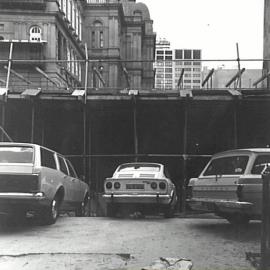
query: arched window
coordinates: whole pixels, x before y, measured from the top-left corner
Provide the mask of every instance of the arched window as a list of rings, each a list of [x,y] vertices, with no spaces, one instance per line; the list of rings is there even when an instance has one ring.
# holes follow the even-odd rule
[[[41,41],[41,36],[42,32],[40,27],[36,26],[32,26],[34,27],[31,27],[30,32],[30,41]]]
[[[97,20],[93,23],[94,27],[101,27],[104,25],[99,21]]]
[[[92,30],[91,33],[91,40],[92,48],[103,48],[104,46],[104,36],[103,25],[101,21],[96,20],[93,24]]]
[[[142,11],[138,10],[135,10],[133,13],[134,16],[142,16]]]

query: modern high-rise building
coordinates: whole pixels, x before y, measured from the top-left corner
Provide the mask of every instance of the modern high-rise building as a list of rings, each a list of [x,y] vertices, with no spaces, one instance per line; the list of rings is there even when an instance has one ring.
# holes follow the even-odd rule
[[[155,71],[155,88],[160,89],[175,89],[179,88],[192,89],[199,89],[201,86],[201,71],[202,67],[201,62],[201,50],[197,49],[172,49],[169,41],[163,39],[159,39],[156,44]],[[183,75],[181,82],[180,80],[181,74]]]

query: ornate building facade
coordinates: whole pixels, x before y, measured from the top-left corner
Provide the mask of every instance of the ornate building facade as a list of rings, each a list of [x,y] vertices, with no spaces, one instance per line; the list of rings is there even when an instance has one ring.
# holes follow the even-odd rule
[[[155,49],[155,35],[153,32],[153,22],[150,18],[149,12],[147,6],[134,0],[129,1],[125,0],[121,1],[115,0],[88,0],[84,14],[85,19],[84,26],[84,39],[87,43],[88,53],[92,59],[97,61],[92,63],[92,68],[98,71],[104,80],[100,80],[100,76],[93,76],[92,85],[96,87],[104,86],[113,88],[126,85],[127,88],[144,89],[153,88],[154,79],[153,64]]]
[[[153,86],[154,76],[152,62],[154,58],[155,36],[152,29],[152,24],[147,7],[143,4],[132,1],[104,0],[33,0],[29,1],[21,0],[0,0],[0,88],[8,88],[12,91],[21,91],[31,88],[39,88],[43,91],[73,90],[85,86],[85,65],[87,55],[89,60],[88,79],[88,86],[96,88],[102,87],[111,88],[149,88]],[[139,62],[143,59],[150,61]]]
[[[82,62],[76,61],[84,59],[85,55],[83,47],[82,34],[83,2],[79,1],[47,1],[43,0],[23,1],[14,1],[0,0],[0,58],[3,62],[8,59],[12,60],[10,77],[7,77],[7,64],[2,62],[0,71],[1,87],[8,86],[9,90],[18,91],[30,88],[40,88],[44,90],[69,89],[71,87],[76,87],[81,86],[82,76]]]

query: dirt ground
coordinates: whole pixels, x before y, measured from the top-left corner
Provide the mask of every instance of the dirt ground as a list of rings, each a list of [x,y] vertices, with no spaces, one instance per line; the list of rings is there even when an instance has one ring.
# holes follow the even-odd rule
[[[166,219],[157,217],[140,219],[101,218],[87,217],[82,218],[70,217],[60,217],[56,224],[48,226],[40,226],[30,221],[23,225],[0,229],[0,270],[7,270],[16,269],[31,270],[70,269],[75,270],[88,269],[92,270],[129,269],[141,269],[160,257],[186,258],[191,260],[193,264],[193,269],[223,270],[228,269],[252,269],[250,262],[246,260],[245,252],[260,252],[260,222],[252,222],[247,228],[234,228],[223,219],[195,218],[178,218]]]

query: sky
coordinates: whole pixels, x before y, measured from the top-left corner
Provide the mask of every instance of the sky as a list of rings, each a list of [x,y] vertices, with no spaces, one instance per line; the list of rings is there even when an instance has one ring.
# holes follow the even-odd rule
[[[137,0],[137,2],[143,2],[148,6],[151,18],[153,21],[153,27],[158,37],[164,38],[171,42],[172,49],[202,49],[202,59],[237,59],[237,54],[236,43],[238,43],[239,53],[240,59],[262,59],[263,55],[263,30],[264,0],[165,0]],[[225,65],[226,68],[238,67],[236,62],[205,62],[203,66],[211,66],[215,67]],[[247,68],[261,68],[261,62],[245,62],[240,65]]]

